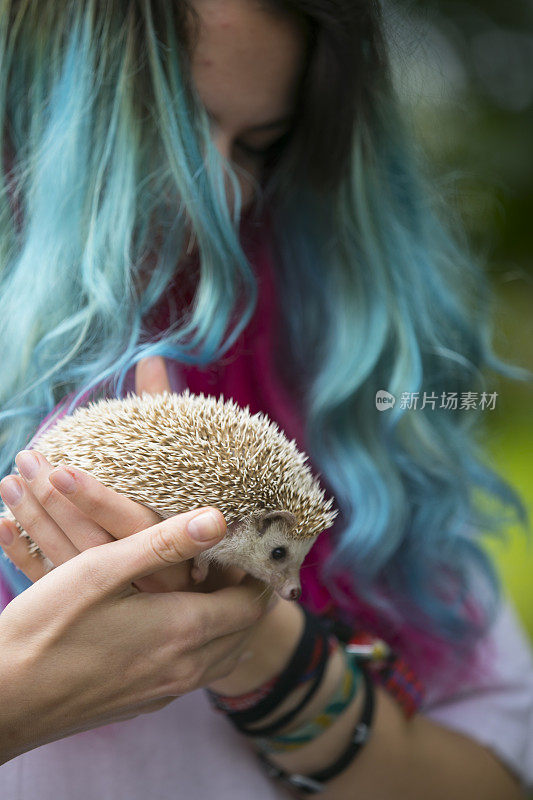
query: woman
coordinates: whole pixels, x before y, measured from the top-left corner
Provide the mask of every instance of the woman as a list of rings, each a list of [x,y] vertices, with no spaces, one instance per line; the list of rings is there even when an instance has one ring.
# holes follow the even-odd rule
[[[315,686],[314,694],[281,733],[302,730],[325,708],[346,668],[338,641],[310,632],[315,617],[360,627],[386,639],[418,675],[427,693],[408,720],[394,694],[376,681],[371,737],[349,753],[346,745],[373,692],[358,672],[357,690],[323,733],[269,760],[290,775],[313,775],[350,756],[321,787],[327,800],[344,800],[357,791],[372,797],[520,797],[519,784],[532,781],[525,741],[531,714],[530,652],[508,606],[501,605],[493,568],[476,539],[481,531],[498,530],[504,520],[474,503],[473,490],[480,489],[524,515],[519,498],[483,463],[470,427],[475,414],[446,407],[376,410],[376,392],[459,393],[485,387],[479,373],[486,366],[521,377],[495,357],[490,348],[483,274],[442,222],[396,109],[377,5],[370,0],[195,0],[191,2],[50,2],[4,2],[2,17],[2,107],[9,172],[3,171],[1,243],[4,336],[2,474],[12,471],[14,457],[23,477],[2,480],[2,499],[56,567],[50,574],[26,551],[9,522],[3,527],[4,589],[17,595],[0,616],[3,665],[2,777],[8,797],[212,797],[285,797],[290,789],[260,765],[246,737],[210,708],[202,687],[233,722],[232,697],[256,710],[258,686],[271,699],[273,682],[311,642],[321,643],[321,676],[312,668],[265,719],[279,721]],[[40,454],[32,469],[24,448],[44,414],[48,424],[95,392],[158,391],[183,387],[223,394],[270,414],[309,453],[342,512],[333,529],[319,539],[304,570],[302,603],[266,602],[258,583],[230,569],[197,588],[189,583],[187,561],[210,542],[194,542],[186,526],[201,513],[195,508],[158,526],[158,517],[76,470],[72,492]],[[212,509],[211,544],[225,534],[220,512]]]

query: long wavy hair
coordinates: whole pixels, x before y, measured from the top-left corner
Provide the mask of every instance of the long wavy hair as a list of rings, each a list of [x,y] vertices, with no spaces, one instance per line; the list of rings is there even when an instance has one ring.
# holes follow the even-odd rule
[[[470,250],[462,227],[431,178],[394,95],[379,3],[374,0],[264,0],[265,10],[299,18],[308,43],[293,129],[266,157],[256,213],[270,212],[289,352],[304,400],[307,449],[333,493],[343,521],[329,558],[321,565],[321,577],[342,607],[356,594],[393,631],[402,623],[423,642],[441,642],[449,653],[471,645],[491,624],[500,596],[496,572],[480,541],[481,533],[499,533],[512,518],[527,523],[527,512],[517,493],[490,468],[481,446],[480,412],[471,409],[407,408],[399,401],[386,414],[376,410],[376,391],[435,393],[486,391],[486,369],[523,380],[529,374],[500,360],[491,349],[491,297],[482,262]],[[0,127],[4,160],[0,174],[0,269],[2,366],[0,428],[0,474],[12,472],[15,454],[26,445],[42,418],[70,392],[69,411],[94,387],[109,379],[117,396],[122,396],[125,374],[140,358],[157,354],[187,364],[205,365],[220,358],[249,323],[257,301],[256,279],[238,238],[241,207],[238,170],[220,157],[210,138],[209,122],[191,82],[189,65],[195,19],[185,2],[125,0],[0,0]],[[190,312],[158,338],[150,337],[142,322],[176,275],[187,224],[195,231],[201,270]],[[0,567],[17,592],[29,583],[5,560]],[[149,273],[143,268],[149,253],[155,254],[155,266]],[[228,177],[233,188],[231,204],[225,195]]]

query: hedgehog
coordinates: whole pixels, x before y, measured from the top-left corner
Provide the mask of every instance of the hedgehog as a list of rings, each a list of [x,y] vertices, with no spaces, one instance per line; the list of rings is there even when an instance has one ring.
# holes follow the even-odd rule
[[[71,464],[89,473],[106,486],[153,510],[163,519],[202,506],[215,506],[225,516],[227,533],[220,542],[197,556],[191,564],[191,578],[196,584],[207,577],[210,564],[238,567],[268,584],[282,599],[295,600],[301,595],[300,568],[318,535],[331,526],[338,513],[306,463],[308,459],[264,412],[251,414],[248,406],[241,408],[231,399],[195,394],[186,389],[180,393],[166,391],[153,395],[144,392],[141,396],[131,393],[124,399],[102,399],[77,409],[34,438],[30,446],[38,449],[52,465]],[[21,535],[28,538],[31,551],[43,558],[49,570],[54,567],[17,522]]]

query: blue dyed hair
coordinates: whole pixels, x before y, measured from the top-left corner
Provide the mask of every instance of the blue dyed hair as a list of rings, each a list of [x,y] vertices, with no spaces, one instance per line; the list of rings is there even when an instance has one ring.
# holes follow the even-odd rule
[[[477,411],[396,407],[384,414],[375,409],[376,391],[445,393],[487,390],[485,369],[521,380],[530,375],[501,361],[491,350],[491,298],[485,273],[426,173],[424,163],[401,116],[391,85],[374,3],[338,0],[337,13],[330,3],[295,1],[280,4],[298,14],[310,32],[308,62],[298,111],[306,122],[264,173],[263,198],[271,215],[288,342],[304,400],[308,451],[341,508],[343,524],[322,577],[332,586],[340,567],[350,575],[357,593],[391,619],[402,615],[419,629],[448,641],[469,640],[487,627],[497,606],[499,585],[494,569],[479,540],[480,533],[500,532],[513,515],[526,524],[527,512],[516,492],[485,463]],[[4,2],[0,3],[0,130],[13,162],[0,171],[0,338],[3,344],[0,427],[0,474],[12,472],[15,454],[26,445],[42,419],[68,392],[74,392],[70,412],[86,392],[108,380],[121,397],[126,373],[142,357],[158,355],[202,366],[220,358],[248,324],[255,307],[258,286],[238,239],[241,210],[238,175],[212,145],[207,117],[190,84],[180,5],[161,2],[106,3],[104,12],[93,2]],[[195,231],[200,257],[200,280],[189,314],[156,339],[148,337],[142,319],[158,304],[176,273],[176,253],[181,253],[187,221]],[[6,560],[0,567],[17,592],[29,584]],[[374,80],[354,82],[359,63]],[[150,275],[142,270],[149,252],[157,257]],[[345,109],[343,125],[335,125],[334,107]],[[225,180],[234,187],[231,208],[226,198]],[[482,613],[475,618],[468,612],[473,598]],[[328,6],[328,19],[316,10]]]

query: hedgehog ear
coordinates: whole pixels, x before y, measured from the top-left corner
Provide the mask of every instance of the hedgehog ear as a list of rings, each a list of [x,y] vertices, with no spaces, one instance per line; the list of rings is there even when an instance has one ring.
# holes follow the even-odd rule
[[[297,523],[297,518],[293,513],[287,510],[274,510],[272,511],[259,512],[257,523],[257,529],[260,536],[264,534],[272,523],[273,522],[277,522],[282,523],[288,533]]]

